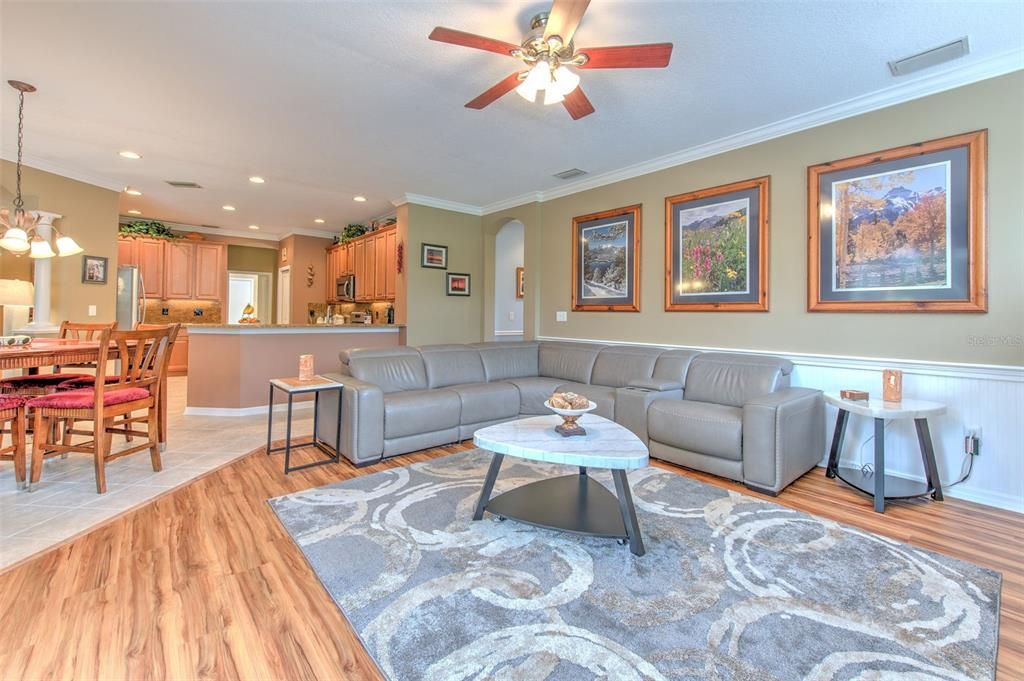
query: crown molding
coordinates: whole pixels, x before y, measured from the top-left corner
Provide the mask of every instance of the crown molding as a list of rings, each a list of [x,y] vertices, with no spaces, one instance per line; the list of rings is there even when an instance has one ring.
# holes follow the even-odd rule
[[[400,198],[392,201],[392,204],[397,207],[406,204],[412,204],[429,207],[478,216],[482,216],[484,213],[482,207],[418,194],[406,193]]]
[[[669,154],[580,180],[554,189],[523,194],[482,206],[483,215],[536,201],[543,202],[644,175],[866,113],[1024,69],[1024,49],[1014,49],[988,58],[966,63],[955,68],[923,76],[857,97]]]
[[[125,184],[114,181],[110,178],[90,173],[64,166],[49,159],[23,154],[22,162],[24,166],[63,177],[120,193],[124,188]],[[0,158],[16,164],[17,159],[16,154],[6,150],[0,153]]]

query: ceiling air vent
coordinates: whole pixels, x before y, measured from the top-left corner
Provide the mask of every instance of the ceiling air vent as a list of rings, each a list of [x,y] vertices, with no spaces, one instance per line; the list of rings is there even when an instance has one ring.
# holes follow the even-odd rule
[[[554,177],[564,180],[568,180],[585,175],[587,172],[577,168],[574,168],[554,174]]]
[[[968,37],[966,36],[959,40],[921,52],[899,60],[887,62],[890,70],[894,76],[901,76],[963,57],[969,53]]]
[[[168,180],[166,183],[174,187],[179,188],[198,189],[203,188],[198,183],[190,181],[172,181]]]

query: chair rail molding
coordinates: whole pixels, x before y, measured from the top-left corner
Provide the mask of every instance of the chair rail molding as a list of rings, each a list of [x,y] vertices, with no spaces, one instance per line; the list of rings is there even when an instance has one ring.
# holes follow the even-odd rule
[[[947,414],[930,421],[943,488],[962,477],[968,463],[963,450],[964,431],[968,428],[982,428],[980,455],[975,458],[970,479],[947,489],[948,496],[1024,513],[1024,458],[1020,455],[1024,437],[1024,366],[976,364],[862,357],[732,348],[708,347],[550,336],[538,336],[536,340],[596,343],[611,345],[653,345],[659,347],[732,353],[761,354],[787,358],[794,363],[792,385],[832,391],[849,388],[880,394],[882,368],[902,369],[904,376],[904,396],[941,402],[947,404]],[[913,423],[893,421],[886,428],[887,473],[923,482],[924,477]],[[872,423],[861,418],[849,425],[842,461],[859,465],[872,462]],[[837,410],[829,405],[824,425],[827,433],[826,447],[830,444]],[[819,465],[824,466],[828,452],[823,450]]]

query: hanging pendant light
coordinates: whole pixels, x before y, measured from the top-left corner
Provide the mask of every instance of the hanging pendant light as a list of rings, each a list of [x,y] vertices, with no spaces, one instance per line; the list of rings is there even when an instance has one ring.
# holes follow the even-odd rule
[[[72,238],[58,233],[56,254],[48,239],[39,234],[36,228],[36,217],[24,211],[21,187],[22,173],[24,106],[24,94],[37,91],[33,85],[18,80],[9,80],[8,84],[19,92],[16,177],[16,193],[13,203],[13,212],[8,209],[0,209],[0,247],[18,255],[30,252],[29,258],[50,258],[56,255],[67,256],[83,252],[84,251]]]

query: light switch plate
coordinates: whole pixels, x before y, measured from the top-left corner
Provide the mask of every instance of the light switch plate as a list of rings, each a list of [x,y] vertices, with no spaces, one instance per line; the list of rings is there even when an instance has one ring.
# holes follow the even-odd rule
[[[514,321],[515,319],[515,312],[513,311],[509,311],[508,313],[508,317],[509,321]]]
[[[89,305],[88,308],[88,316],[93,317],[97,315],[97,306],[95,305]]]
[[[556,311],[556,322],[567,322],[567,311]]]

